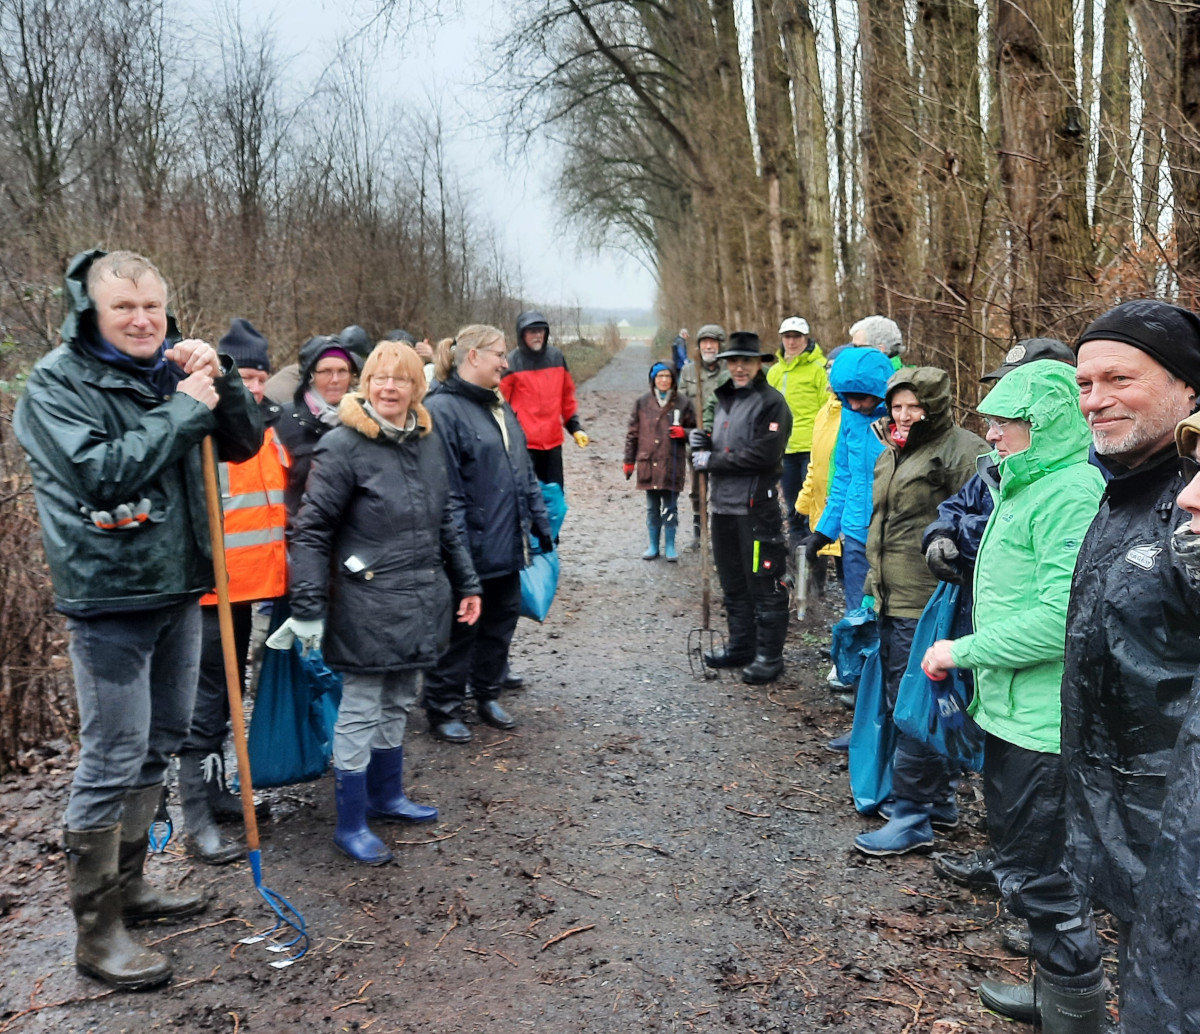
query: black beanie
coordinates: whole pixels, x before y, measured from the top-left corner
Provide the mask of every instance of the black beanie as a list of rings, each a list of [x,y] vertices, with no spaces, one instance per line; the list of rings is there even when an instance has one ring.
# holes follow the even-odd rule
[[[218,351],[231,357],[236,368],[250,368],[270,372],[270,364],[267,339],[245,318],[233,318],[231,322],[229,331],[219,340]]]
[[[1076,354],[1083,343],[1093,340],[1113,340],[1127,344],[1148,354],[1167,370],[1181,379],[1191,388],[1200,391],[1200,316],[1189,310],[1158,300],[1144,299],[1125,302],[1094,320],[1082,333],[1074,346]]]

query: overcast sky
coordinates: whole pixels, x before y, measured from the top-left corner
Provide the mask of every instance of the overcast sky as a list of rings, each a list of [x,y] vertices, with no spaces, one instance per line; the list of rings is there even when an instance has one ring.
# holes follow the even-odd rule
[[[386,63],[397,72],[381,90],[414,107],[428,107],[428,96],[436,94],[453,135],[451,149],[461,183],[474,200],[476,211],[496,226],[513,265],[519,267],[526,299],[539,303],[621,308],[652,308],[656,287],[653,276],[638,261],[615,252],[577,254],[575,229],[561,224],[551,193],[556,163],[528,164],[523,158],[505,158],[496,131],[477,124],[479,112],[488,111],[489,99],[471,84],[482,74],[479,56],[504,30],[509,5],[481,0],[461,0],[458,13],[449,10],[452,5],[440,1],[437,8],[447,10],[438,24],[417,25],[385,46],[397,59]],[[337,40],[362,25],[376,7],[374,0],[239,0],[244,26],[269,25],[276,35],[280,56],[294,58],[294,67],[304,69],[306,78],[327,61]]]

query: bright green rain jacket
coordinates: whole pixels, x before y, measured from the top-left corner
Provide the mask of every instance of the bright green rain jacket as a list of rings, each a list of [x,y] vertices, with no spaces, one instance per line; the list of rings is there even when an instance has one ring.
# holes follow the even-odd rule
[[[953,642],[952,657],[957,666],[974,670],[976,691],[970,712],[985,731],[1027,750],[1059,754],[1066,616],[1073,570],[1084,535],[1097,512],[1104,485],[1100,472],[1087,460],[1091,436],[1080,410],[1073,369],[1060,361],[1040,360],[1014,369],[1001,380],[978,408],[983,415],[1032,421],[1031,446],[999,462],[999,488],[992,487],[996,503],[980,544],[974,578],[974,632]],[[981,468],[996,461],[996,453],[980,459]]]
[[[814,423],[817,413],[828,399],[825,358],[819,346],[814,343],[811,348],[797,356],[785,359],[782,346],[777,353],[776,361],[767,368],[767,382],[785,397],[793,418],[792,432],[786,447],[786,453],[811,452]]]

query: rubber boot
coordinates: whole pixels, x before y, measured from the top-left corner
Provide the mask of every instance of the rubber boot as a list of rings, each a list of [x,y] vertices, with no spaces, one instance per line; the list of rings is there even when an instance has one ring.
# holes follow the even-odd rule
[[[242,823],[244,819],[241,798],[230,790],[227,779],[224,754],[220,751],[212,751],[203,755],[203,770],[205,778],[205,786],[209,799],[210,809],[214,819],[220,823],[233,822]],[[268,819],[271,813],[270,804],[256,794],[254,798],[255,816],[260,822]]]
[[[725,668],[740,667],[754,660],[755,646],[755,633],[753,604],[750,600],[734,601],[726,599],[725,604],[729,633],[725,646],[703,654],[703,661],[706,666],[714,668]]]
[[[183,842],[190,855],[207,864],[222,865],[230,863],[243,855],[243,845],[223,836],[216,823],[213,813],[205,769],[211,767],[206,759],[214,756],[202,751],[182,751],[179,756],[179,788],[185,827]]]
[[[757,647],[754,661],[743,670],[742,681],[754,685],[772,682],[784,673],[784,664],[782,653],[787,631],[790,614],[789,609],[772,609],[759,615],[757,626]]]
[[[407,798],[403,790],[403,746],[393,748],[372,750],[371,758],[367,771],[366,788],[368,817],[407,823],[423,823],[436,821],[438,817],[437,807],[418,805]]]
[[[933,828],[939,830],[952,830],[958,826],[960,819],[957,804],[956,797],[952,795],[943,801],[931,806],[930,821]],[[876,815],[890,821],[895,800],[889,798],[876,809]]]
[[[917,803],[903,799],[896,799],[892,809],[892,817],[885,826],[873,832],[861,834],[855,838],[855,847],[862,853],[874,856],[887,856],[903,854],[916,850],[927,849],[933,845],[934,837],[930,821],[931,805]]]
[[[386,846],[368,827],[366,821],[367,791],[367,770],[353,772],[335,768],[335,797],[337,817],[337,824],[333,840],[336,847],[351,859],[369,865],[380,865],[392,860],[392,853]]]
[[[652,560],[657,558],[660,552],[659,545],[661,525],[661,516],[657,513],[652,514],[648,512],[646,520],[649,543],[648,549],[642,555],[643,560]]]
[[[1106,1002],[1103,967],[1081,976],[1065,978],[1039,968],[1035,977],[1035,994],[1037,1009],[1044,1034],[1102,1034]]]
[[[154,987],[170,979],[173,967],[166,956],[141,945],[132,939],[122,920],[122,897],[118,864],[121,847],[121,823],[103,829],[78,831],[66,830],[64,834],[70,902],[77,929],[75,960],[80,971],[116,987],[133,990]]]
[[[984,1007],[1003,1016],[1029,1024],[1035,1023],[1037,1015],[1035,981],[1032,979],[1020,984],[1011,984],[999,981],[987,980],[982,981],[976,990]]]
[[[669,562],[676,562],[678,558],[676,547],[676,534],[677,528],[675,524],[668,524],[663,528],[664,542],[664,551],[665,559]]]
[[[694,551],[698,550],[700,546],[701,532],[701,522],[699,514],[693,514],[692,530],[693,534],[690,549]]]
[[[123,919],[128,923],[162,918],[177,919],[197,914],[205,909],[206,903],[202,895],[166,891],[147,882],[144,877],[144,868],[149,846],[149,830],[157,811],[162,789],[162,783],[127,791],[124,799],[119,848],[119,878]]]

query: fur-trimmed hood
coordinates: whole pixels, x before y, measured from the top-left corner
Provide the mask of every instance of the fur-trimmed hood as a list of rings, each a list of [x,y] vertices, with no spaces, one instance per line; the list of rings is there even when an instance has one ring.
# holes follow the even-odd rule
[[[367,412],[365,395],[358,391],[352,391],[344,396],[338,406],[338,416],[343,425],[371,439],[377,439],[384,432],[378,422]],[[416,417],[419,436],[424,437],[432,431],[433,423],[431,415],[421,403],[413,403],[408,411]]]

